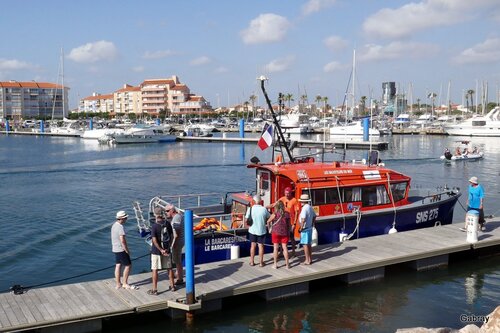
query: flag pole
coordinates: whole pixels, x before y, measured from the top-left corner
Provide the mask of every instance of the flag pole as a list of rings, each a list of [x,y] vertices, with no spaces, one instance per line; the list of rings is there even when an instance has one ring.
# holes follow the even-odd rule
[[[278,121],[272,107],[272,105],[265,89],[264,85],[264,81],[268,79],[263,76],[262,76],[258,78],[261,82],[261,87],[269,109],[271,113],[275,126],[278,130],[279,136],[279,141],[278,139],[280,146],[284,145],[286,151],[289,158],[290,162],[294,162],[295,160],[289,149],[288,145],[287,145],[282,131]]]

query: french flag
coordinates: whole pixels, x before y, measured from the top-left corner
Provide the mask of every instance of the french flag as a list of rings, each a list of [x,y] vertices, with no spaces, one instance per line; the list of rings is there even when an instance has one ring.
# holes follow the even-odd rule
[[[265,123],[261,136],[258,142],[258,145],[261,150],[264,150],[271,146],[273,142],[273,126],[268,123]]]

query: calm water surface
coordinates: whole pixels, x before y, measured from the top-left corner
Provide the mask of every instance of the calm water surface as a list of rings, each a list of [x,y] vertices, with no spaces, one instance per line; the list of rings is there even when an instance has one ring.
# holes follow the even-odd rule
[[[96,273],[61,282],[66,283],[112,277],[113,258],[110,251],[109,230],[117,210],[124,209],[133,214],[131,204],[135,199],[145,203],[154,195],[253,190],[254,171],[244,166],[254,154],[265,162],[270,156],[270,151],[262,152],[252,144],[181,143],[138,145],[110,147],[75,138],[44,138],[17,136],[0,136],[0,226],[0,292],[15,284],[32,286],[59,280],[102,269]],[[444,326],[461,327],[460,313],[482,315],[491,312],[498,304],[500,297],[500,260],[495,257],[473,261],[465,261],[447,268],[425,273],[395,272],[382,281],[354,286],[313,285],[311,294],[282,302],[267,303],[252,299],[239,302],[229,310],[196,319],[195,327],[187,328],[183,322],[142,324],[141,329],[151,331],[169,327],[178,331],[215,332],[268,332],[274,330],[316,332],[388,332],[400,327],[420,326],[435,327]],[[445,185],[467,189],[467,179],[476,175],[486,190],[485,214],[500,215],[499,184],[500,138],[477,138],[472,141],[486,153],[484,161],[444,163],[438,159],[446,147],[453,148],[458,137],[409,136],[384,137],[390,144],[389,150],[382,152],[381,157],[387,166],[413,177],[413,187],[432,188]],[[129,243],[134,259],[147,254],[147,248],[135,231],[135,219],[129,219],[127,226]],[[148,256],[135,260],[133,268],[134,273],[150,271]],[[465,200],[463,196],[455,209],[456,223],[463,223]],[[364,152],[348,150],[346,159],[364,158]],[[341,159],[343,151],[327,155],[327,160]],[[133,325],[128,331],[137,331]]]

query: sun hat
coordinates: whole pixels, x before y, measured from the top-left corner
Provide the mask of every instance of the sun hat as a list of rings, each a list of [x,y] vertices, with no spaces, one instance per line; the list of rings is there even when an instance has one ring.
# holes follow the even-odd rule
[[[302,194],[299,199],[300,202],[309,202],[310,200],[309,195],[307,194]]]
[[[116,219],[120,219],[127,218],[128,216],[128,214],[124,211],[118,211],[116,215]]]
[[[469,181],[470,183],[474,184],[478,184],[478,178],[474,176],[470,178]]]

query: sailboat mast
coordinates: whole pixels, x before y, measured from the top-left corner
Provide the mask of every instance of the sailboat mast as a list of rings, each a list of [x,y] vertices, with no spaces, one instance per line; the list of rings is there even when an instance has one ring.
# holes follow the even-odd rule
[[[65,118],[66,114],[65,102],[66,102],[65,94],[64,77],[64,52],[62,47],[61,50],[61,75],[62,93],[62,111],[63,119]]]
[[[352,69],[353,67],[352,74],[352,94],[351,92],[352,98],[352,114],[354,117],[355,107],[355,73],[356,69],[355,64],[355,48],[353,51],[353,60]]]

